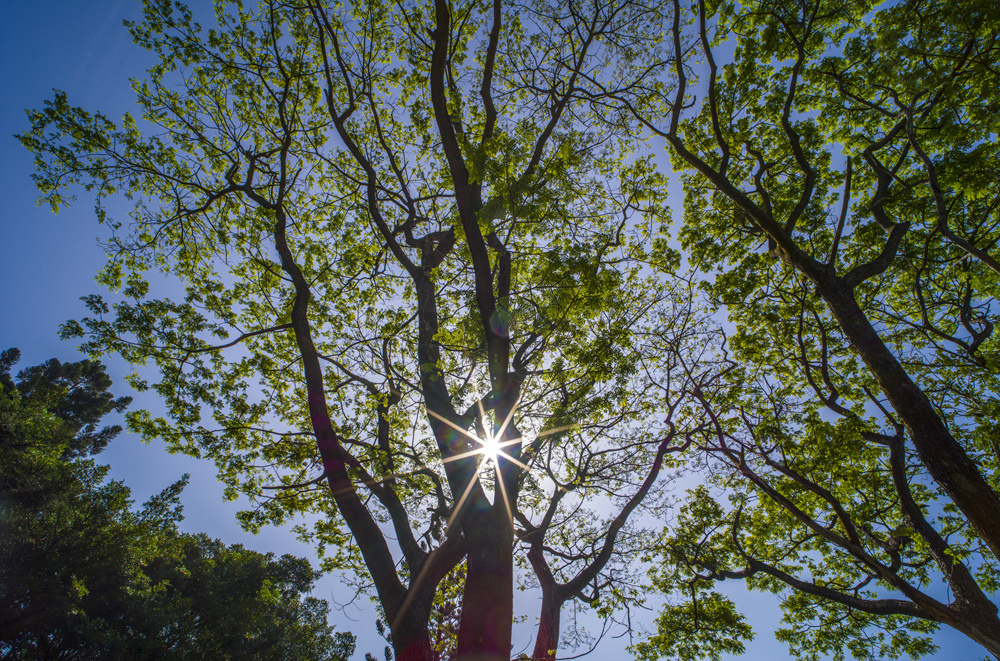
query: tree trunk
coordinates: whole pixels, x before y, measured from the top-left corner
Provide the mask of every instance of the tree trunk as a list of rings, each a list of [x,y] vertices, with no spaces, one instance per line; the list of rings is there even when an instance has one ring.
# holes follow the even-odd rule
[[[486,512],[468,512],[464,518],[470,525],[463,524],[464,533],[469,541],[465,585],[462,602],[462,613],[456,650],[455,661],[508,661],[510,657],[513,614],[513,560],[512,556],[513,532],[502,504],[496,503]]]
[[[394,624],[391,630],[394,656],[395,661],[433,661],[434,655],[428,630],[428,621],[434,592],[430,590],[430,594],[422,594],[415,597],[406,605],[406,611],[398,614],[393,618]]]
[[[562,601],[556,596],[554,586],[550,588],[543,587],[542,603],[539,623],[535,646],[532,656],[532,661],[554,661],[558,647]]]
[[[998,621],[996,608],[995,606],[992,613],[978,612],[963,613],[961,617],[942,619],[942,622],[963,633],[990,652],[994,658],[1000,659],[1000,621]]]
[[[899,418],[907,430],[919,457],[931,475],[949,495],[988,546],[996,559],[1000,559],[1000,499],[960,444],[950,433],[925,393],[915,384],[874,329],[855,299],[853,291],[839,280],[831,277],[830,281],[817,283],[817,289],[835,317],[844,333],[876,379]]]

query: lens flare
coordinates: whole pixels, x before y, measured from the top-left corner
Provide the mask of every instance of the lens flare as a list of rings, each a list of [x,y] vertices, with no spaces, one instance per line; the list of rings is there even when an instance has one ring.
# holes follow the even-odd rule
[[[488,433],[486,439],[476,439],[482,446],[479,451],[487,461],[490,461],[496,464],[498,454],[502,453],[502,444]]]

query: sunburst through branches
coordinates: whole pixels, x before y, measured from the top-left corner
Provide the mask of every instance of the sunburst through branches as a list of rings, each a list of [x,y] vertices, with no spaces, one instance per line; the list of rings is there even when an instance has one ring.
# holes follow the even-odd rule
[[[449,519],[446,530],[450,529],[459,515],[476,482],[481,480],[485,469],[491,468],[495,471],[501,467],[501,461],[508,461],[528,473],[532,469],[507,450],[513,446],[518,446],[524,440],[521,436],[511,439],[503,439],[517,409],[518,401],[512,406],[507,416],[495,431],[487,423],[487,417],[481,401],[477,402],[480,419],[483,423],[478,434],[462,428],[450,420],[427,408],[428,414],[444,423],[468,439],[474,444],[472,449],[443,459],[442,464],[474,456],[478,457],[477,468],[474,479],[470,480],[465,489],[457,501]],[[513,526],[512,504],[508,497],[504,480],[495,479],[509,520]],[[536,439],[564,431],[573,425],[544,430],[536,435]]]

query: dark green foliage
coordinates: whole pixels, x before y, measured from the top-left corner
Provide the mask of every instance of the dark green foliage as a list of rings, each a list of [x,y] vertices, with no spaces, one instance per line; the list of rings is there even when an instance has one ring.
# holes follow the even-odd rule
[[[128,398],[114,399],[107,391],[111,383],[101,364],[90,361],[62,364],[55,360],[22,371],[15,382],[9,373],[19,354],[11,349],[0,357],[0,424],[0,659],[345,659],[353,652],[353,635],[333,633],[326,621],[327,603],[307,596],[317,575],[305,560],[286,555],[279,559],[198,535],[179,534],[176,525],[181,518],[179,498],[186,476],[133,511],[130,490],[120,482],[106,480],[108,469],[80,456],[98,453],[119,430],[97,427],[103,414],[124,408]]]
[[[306,560],[286,554],[279,558],[245,549],[240,545],[227,546],[203,534],[179,536],[172,540],[167,553],[156,558],[143,569],[153,587],[152,604],[143,623],[158,645],[148,656],[176,659],[231,659],[259,661],[313,659],[346,660],[354,651],[354,636],[349,633],[333,633],[326,620],[328,608],[326,601],[307,596],[318,575]]]
[[[31,442],[65,446],[66,457],[73,457],[97,454],[120,432],[121,427],[116,425],[99,428],[98,423],[103,416],[112,411],[121,413],[131,401],[130,397],[115,398],[107,391],[112,383],[100,362],[88,360],[65,364],[56,359],[25,369],[19,374],[17,384],[11,379],[10,370],[20,357],[18,349],[9,349],[0,354],[0,383],[9,397],[15,389],[19,393],[20,407],[25,411],[45,411],[52,419],[45,437],[32,438]],[[15,443],[13,436],[17,434],[17,418],[5,418],[5,424],[0,429],[0,437],[5,445]],[[14,415],[8,409],[7,415]]]

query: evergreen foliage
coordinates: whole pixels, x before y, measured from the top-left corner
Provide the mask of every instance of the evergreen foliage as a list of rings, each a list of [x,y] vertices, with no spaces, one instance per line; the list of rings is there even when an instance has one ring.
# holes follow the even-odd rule
[[[317,575],[306,560],[287,555],[276,558],[198,535],[180,533],[181,506],[178,499],[187,478],[182,479],[134,510],[127,486],[107,479],[108,468],[86,457],[100,452],[119,431],[116,427],[97,428],[102,416],[113,410],[121,411],[128,403],[125,398],[114,399],[108,391],[111,382],[99,361],[61,363],[54,359],[19,372],[16,381],[9,373],[19,354],[10,349],[0,356],[0,595],[0,658],[15,660],[74,659],[231,659],[345,661],[354,650],[353,635],[333,632],[327,621],[327,602],[308,596]]]

